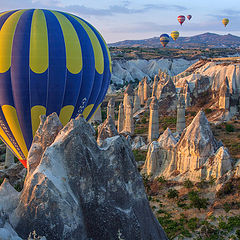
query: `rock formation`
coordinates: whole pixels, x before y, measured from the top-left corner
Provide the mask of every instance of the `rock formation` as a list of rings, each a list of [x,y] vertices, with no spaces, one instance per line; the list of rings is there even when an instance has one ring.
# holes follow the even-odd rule
[[[5,163],[5,167],[9,167],[14,164],[14,155],[8,147],[6,147]]]
[[[125,90],[124,93],[123,105],[124,107],[124,114],[126,110],[126,108],[127,102],[130,101],[133,103],[134,92],[132,87],[130,83]]]
[[[140,111],[141,106],[140,101],[138,94],[135,94],[134,99],[134,103],[133,114],[137,112],[139,109]]]
[[[172,75],[176,75],[185,70],[194,63],[196,62],[196,60],[174,59],[166,59],[160,58],[162,59],[156,59],[146,60],[142,59],[132,60],[113,60],[112,63],[112,73],[111,78],[112,82],[118,84],[122,84],[125,82],[134,82],[136,78],[137,79],[141,79],[145,76],[148,76],[149,79],[154,77],[159,71],[159,69],[166,70]]]
[[[144,101],[148,101],[147,100],[149,97],[149,88],[147,80],[147,77],[145,77],[144,80]]]
[[[130,101],[126,102],[126,108],[124,124],[124,132],[128,132],[131,135],[135,134],[134,133],[134,127],[133,110],[133,105],[131,101],[129,100]]]
[[[226,110],[230,110],[230,94],[228,78],[226,76],[226,78],[220,89],[219,96],[219,108],[222,109]]]
[[[174,166],[171,168],[170,162],[174,160],[175,156],[174,148],[175,148],[177,142],[172,134],[171,130],[168,127],[164,132],[159,138],[158,141],[153,141],[150,145],[148,149],[146,160],[144,165],[142,169],[142,173],[144,174],[151,175],[153,178],[158,177],[162,175],[170,168],[170,172]]]
[[[186,129],[183,133],[178,143],[177,148],[177,171],[183,172],[200,168],[206,161],[209,157],[214,155],[219,146],[219,144],[214,137],[212,132],[208,121],[203,111],[200,111],[195,117],[190,125]]]
[[[89,239],[99,240],[106,239],[128,239],[168,239],[155,218],[149,206],[141,177],[137,170],[136,164],[130,147],[125,137],[117,135],[102,142],[102,148],[97,145],[92,128],[82,117],[78,118],[69,122],[57,135],[53,142],[43,153],[30,150],[29,155],[35,155],[35,159],[41,159],[34,171],[30,168],[35,165],[31,164],[16,210],[11,218],[11,222],[19,236],[25,239],[34,229],[38,235],[44,235],[48,239],[74,240]],[[50,133],[43,132],[43,136]]]
[[[166,130],[159,138],[158,142],[153,142],[149,147],[145,164],[142,171],[147,174],[152,175],[154,178],[162,175],[169,179],[174,179],[179,181],[183,181],[188,178],[192,181],[200,181],[201,179],[205,179],[209,180],[213,178],[220,182],[224,175],[228,174],[233,169],[231,158],[226,148],[223,147],[221,143],[217,141],[214,137],[209,124],[204,114],[204,112],[200,111],[193,120],[191,124],[184,130],[180,139],[178,142],[169,129]]]
[[[154,79],[152,90],[152,97],[155,97],[153,96],[157,97],[156,96],[157,87],[159,78],[157,74],[156,76],[155,74]]]
[[[119,133],[124,129],[124,110],[123,105],[121,102],[119,106],[118,117],[118,124],[117,129]]]
[[[158,102],[156,98],[157,97],[153,97],[150,106],[150,114],[149,121],[148,138],[148,142],[150,143],[154,140],[156,140],[159,136],[159,125],[158,108]]]
[[[104,122],[104,123],[98,126],[98,133],[97,142],[100,146],[101,145],[103,141],[107,138],[109,138],[118,135],[118,131],[117,131],[113,120],[111,116],[109,116]]]
[[[186,125],[185,120],[185,100],[183,95],[181,94],[180,94],[177,106],[177,118],[176,131],[180,133],[184,130]]]
[[[110,98],[110,99],[107,106],[107,117],[110,116],[111,116],[114,121],[115,117],[115,103],[114,98]]]
[[[138,95],[140,100],[140,104],[143,105],[144,105],[144,91],[143,80],[139,82],[138,91]]]
[[[168,96],[172,96],[170,95],[176,94],[176,89],[174,84],[172,80],[173,79],[169,79],[163,86],[161,90],[161,93],[160,98],[166,98]]]
[[[145,146],[146,144],[144,141],[143,137],[139,136],[136,136],[133,141],[132,145],[132,149],[134,150],[141,149],[141,147]]]

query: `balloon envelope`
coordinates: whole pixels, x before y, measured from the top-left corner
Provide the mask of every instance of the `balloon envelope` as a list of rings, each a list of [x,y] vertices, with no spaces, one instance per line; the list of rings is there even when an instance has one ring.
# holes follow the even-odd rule
[[[94,27],[81,18],[67,13],[56,11],[33,9],[28,10],[17,10],[5,12],[0,14],[0,93],[0,137],[23,164],[26,168],[26,160],[31,143],[40,122],[39,115],[48,115],[54,112],[58,114],[63,126],[71,119],[81,114],[88,120],[94,113],[101,103],[106,93],[110,82],[111,68],[111,61],[109,51],[104,40]]]
[[[188,20],[190,20],[192,17],[192,15],[187,15]]]
[[[181,15],[179,17],[178,15],[178,19],[177,17],[179,23],[182,25],[185,20],[185,16]]]
[[[164,48],[166,45],[167,45],[170,40],[170,38],[168,34],[162,34],[160,37],[160,42]]]
[[[225,18],[223,18],[222,23],[224,24],[225,28],[229,22],[229,19]]]
[[[177,31],[172,31],[171,33],[171,37],[172,37],[175,42],[176,40],[179,36],[179,32]]]

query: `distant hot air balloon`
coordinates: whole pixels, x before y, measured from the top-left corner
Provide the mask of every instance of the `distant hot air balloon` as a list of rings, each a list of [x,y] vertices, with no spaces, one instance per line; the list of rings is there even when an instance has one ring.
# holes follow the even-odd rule
[[[26,160],[31,143],[40,122],[39,115],[48,115],[54,112],[58,114],[61,122],[64,126],[70,119],[82,114],[84,118],[88,120],[94,113],[100,105],[106,93],[110,82],[111,68],[111,61],[109,51],[103,38],[94,27],[84,20],[71,14],[57,11],[32,9],[28,10],[17,10],[5,12],[0,14],[0,106],[0,137],[26,168]]]
[[[168,34],[162,34],[160,37],[160,42],[164,48],[166,45],[167,45],[170,40],[170,38]]]
[[[225,18],[223,18],[222,23],[224,24],[225,28],[229,22],[229,19]]]
[[[181,15],[179,17],[178,15],[178,19],[177,17],[179,23],[182,25],[185,20],[185,16]]]
[[[171,33],[171,37],[172,37],[175,42],[176,40],[179,36],[179,32],[177,31],[172,31]]]
[[[192,15],[187,15],[188,20],[190,20],[192,17]]]

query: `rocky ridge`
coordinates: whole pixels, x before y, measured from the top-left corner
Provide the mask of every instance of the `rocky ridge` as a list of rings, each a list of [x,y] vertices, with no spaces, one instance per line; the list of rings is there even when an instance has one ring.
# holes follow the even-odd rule
[[[112,137],[105,136],[101,138],[102,143],[100,148],[95,139],[95,131],[82,117],[70,121],[63,129],[56,114],[52,114],[47,118],[42,118],[41,123],[29,153],[30,162],[23,190],[19,194],[13,189],[8,192],[13,192],[12,205],[4,206],[10,225],[19,236],[25,239],[33,231],[40,235],[52,240],[57,239],[136,239],[167,239],[158,222],[153,215],[148,203],[141,176],[138,172],[131,148],[124,136],[117,135]],[[6,182],[0,187],[0,195],[11,186]],[[104,125],[108,130],[111,122]]]

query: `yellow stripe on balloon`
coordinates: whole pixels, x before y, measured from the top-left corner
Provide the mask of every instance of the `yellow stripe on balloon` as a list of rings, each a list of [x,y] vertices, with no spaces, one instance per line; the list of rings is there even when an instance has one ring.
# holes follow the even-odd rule
[[[1,127],[0,128],[0,134],[1,138],[5,141],[14,152],[14,154],[18,157],[16,158],[20,159],[22,158],[14,146],[5,133]]]
[[[95,67],[96,71],[100,74],[102,74],[104,70],[104,62],[102,49],[97,37],[90,27],[83,21],[75,16],[71,14],[68,15],[70,15],[78,21],[82,26],[88,35],[92,44],[94,53],[95,63]]]
[[[19,19],[24,12],[25,10],[21,10],[14,13],[6,20],[1,29],[0,34],[0,49],[1,47],[0,56],[0,73],[4,73],[8,71],[11,65],[11,56],[13,39],[16,27],[17,24]]]
[[[36,105],[31,108],[31,117],[32,127],[32,131],[33,137],[34,137],[37,130],[39,126],[40,122],[40,116],[42,115],[46,115],[46,109],[45,107],[40,105]]]
[[[48,37],[46,21],[45,16],[42,10],[34,10],[31,27],[30,48],[30,55],[29,64],[32,71],[39,74],[45,72],[47,69],[49,64],[48,51]]]
[[[6,11],[0,14],[0,18],[7,13],[11,12],[12,10],[8,11]]]
[[[12,106],[8,105],[3,105],[2,108],[2,110],[8,125],[13,135],[17,142],[25,157],[26,158],[27,158],[28,152],[24,139],[18,120],[16,109]]]
[[[57,18],[61,26],[62,31],[63,33],[66,50],[66,62],[67,68],[72,74],[76,74],[80,72],[82,69],[82,53],[80,44],[78,36],[73,26],[69,20],[63,15],[62,14],[55,11],[51,11]]]
[[[74,110],[74,106],[70,105],[66,105],[68,106],[64,106],[61,110],[60,113],[59,118],[63,126],[65,126],[69,121],[70,120]]]
[[[107,51],[109,62],[109,67],[111,74],[112,72],[112,65],[110,52],[108,47],[104,39],[97,29],[92,26],[98,33],[103,41],[106,49],[107,49]]]
[[[87,106],[84,110],[82,114],[85,119],[87,118],[91,111],[94,106],[94,104],[91,104]]]

